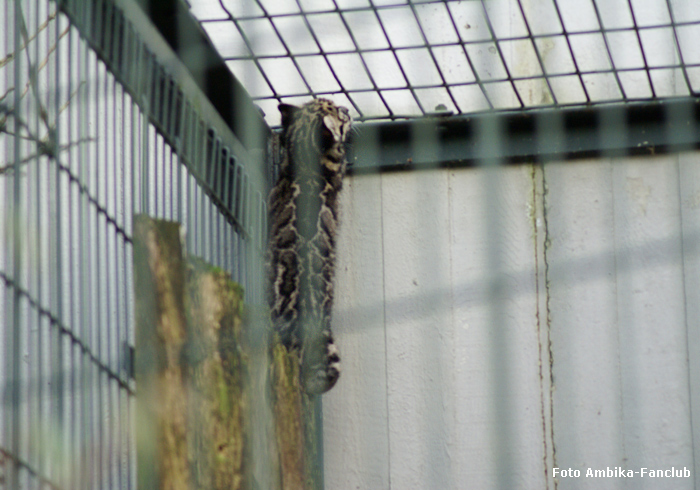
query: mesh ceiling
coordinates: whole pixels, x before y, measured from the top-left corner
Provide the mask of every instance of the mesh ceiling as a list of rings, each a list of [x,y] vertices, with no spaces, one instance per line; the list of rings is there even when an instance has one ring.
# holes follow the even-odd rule
[[[323,95],[349,107],[356,120],[398,119],[433,114],[464,114],[495,110],[516,110],[642,100],[697,94],[700,86],[700,2],[693,0],[465,0],[459,1],[337,0],[190,0],[191,9],[236,77],[266,114],[268,124],[279,125],[278,102],[298,103]]]

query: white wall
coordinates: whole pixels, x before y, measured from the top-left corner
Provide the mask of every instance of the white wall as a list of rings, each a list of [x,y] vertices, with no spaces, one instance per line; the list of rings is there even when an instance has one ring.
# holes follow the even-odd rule
[[[558,488],[699,488],[700,454],[700,258],[700,154],[549,164],[543,170],[526,165],[492,170],[468,169],[395,173],[349,178],[342,198],[343,226],[341,231],[334,326],[344,364],[340,383],[323,399],[326,488],[345,489],[555,488],[552,467],[582,469],[582,478],[558,479]],[[585,470],[619,466],[632,470],[682,468],[691,470],[691,478],[585,479]]]
[[[327,489],[511,489],[700,488],[700,153],[678,155],[597,160],[492,169],[437,170],[352,177],[344,194],[334,323],[344,365],[341,381],[324,399],[325,472]],[[644,69],[640,48],[629,32],[570,36],[581,71],[612,67],[604,42],[608,42],[615,66]],[[644,50],[651,67],[679,63],[670,29],[640,30]],[[537,47],[550,74],[574,70],[564,36],[541,38]],[[633,470],[689,468],[690,478],[585,478],[586,470],[604,470],[610,466]],[[592,2],[560,0],[568,33],[599,28]],[[489,14],[501,37],[522,35],[521,15],[512,2],[489,2]],[[524,1],[533,34],[562,33],[551,2]],[[501,44],[509,69],[517,76],[539,75],[539,63],[524,51],[525,44]],[[678,70],[653,70],[651,76],[656,95],[689,95],[683,76]],[[622,95],[612,74],[583,76],[584,86],[594,100],[619,100]],[[607,27],[632,26],[628,1],[595,2]],[[633,1],[639,26],[668,21],[668,3],[655,0]],[[549,79],[559,103],[586,101],[580,81],[574,76]],[[651,97],[650,80],[639,71],[619,73],[627,97]],[[542,79],[532,81],[525,105],[552,102],[549,90]],[[697,20],[695,2],[671,1],[678,20]],[[552,478],[553,467],[581,470],[581,478]],[[685,55],[695,56],[698,48],[679,30]],[[496,107],[513,107],[513,99],[504,94],[495,98]],[[500,62],[483,51],[477,61],[497,67]],[[466,11],[464,20],[478,30],[478,19]]]

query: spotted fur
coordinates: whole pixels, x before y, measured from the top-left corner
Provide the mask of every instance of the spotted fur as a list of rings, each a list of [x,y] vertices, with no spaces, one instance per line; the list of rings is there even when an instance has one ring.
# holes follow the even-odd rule
[[[268,295],[273,326],[287,349],[300,349],[302,361],[301,374],[303,387],[309,394],[320,394],[332,388],[340,376],[340,358],[331,332],[331,316],[338,216],[338,199],[346,169],[345,142],[352,121],[347,110],[326,99],[317,99],[301,107],[283,104],[279,106],[282,117],[281,145],[283,153],[278,179],[269,196],[270,222],[268,256]]]

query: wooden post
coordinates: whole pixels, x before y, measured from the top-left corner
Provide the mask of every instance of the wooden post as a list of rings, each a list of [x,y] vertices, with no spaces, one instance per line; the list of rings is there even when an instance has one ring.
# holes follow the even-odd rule
[[[192,464],[194,489],[229,489],[236,490],[251,487],[247,484],[249,465],[244,464],[248,454],[245,441],[250,431],[248,421],[249,391],[246,386],[248,366],[248,359],[241,318],[243,292],[239,285],[231,281],[228,273],[209,266],[202,261],[190,259],[188,270],[188,321],[190,335],[185,361],[191,374],[190,411],[191,432],[188,436]]]
[[[263,485],[267,488],[290,490],[321,490],[319,406],[317,398],[307,396],[300,387],[298,352],[288,352],[275,338],[271,347],[267,334],[261,340],[249,341],[258,337],[245,329],[255,322],[241,320],[255,316],[249,308],[244,316],[242,288],[230,280],[229,274],[198,259],[184,259],[179,224],[138,216],[134,219],[134,253],[136,313],[135,367],[137,398],[138,487],[142,490],[219,489],[256,489]],[[263,312],[257,312],[259,322],[269,317]]]
[[[186,435],[187,431],[186,374],[181,362],[183,345],[187,336],[185,305],[185,274],[178,225],[135,216],[134,225],[134,261],[136,326],[135,371],[137,386],[137,421],[136,436],[138,448],[138,486],[142,489],[186,490],[190,488],[190,473]]]
[[[137,403],[138,484],[140,489],[248,489],[245,443],[247,431],[247,392],[245,385],[247,362],[241,317],[243,291],[226,273],[197,260],[183,260],[179,224],[136,216],[134,228],[134,255],[136,302],[136,335],[135,366],[137,386]]]
[[[300,359],[296,352],[289,352],[280,342],[274,341],[272,357],[274,413],[276,429],[276,439],[283,490],[322,490],[322,470],[319,466],[320,461],[319,432],[317,412],[320,408],[317,398],[308,396],[300,386]]]

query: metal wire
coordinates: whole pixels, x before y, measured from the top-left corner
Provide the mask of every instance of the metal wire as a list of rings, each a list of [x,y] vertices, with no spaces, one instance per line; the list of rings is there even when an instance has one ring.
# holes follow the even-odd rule
[[[266,230],[265,192],[250,161],[211,114],[205,114],[180,80],[164,67],[152,40],[110,1],[50,3],[46,0],[3,2],[0,36],[0,340],[3,420],[0,424],[0,459],[7,488],[135,488],[134,413],[135,388],[131,370],[131,351],[134,344],[132,245],[132,215],[142,213],[185,223],[188,250],[228,271],[244,286],[249,303],[262,300],[260,252]],[[291,11],[276,11],[257,2],[257,12],[241,16],[236,2],[221,1],[221,15],[201,19],[211,34],[220,23],[242,38],[246,54],[229,55],[228,62],[252,64],[267,87],[256,98],[265,110],[281,102],[325,94],[345,98],[361,120],[397,119],[428,114],[500,109],[517,110],[661,98],[653,74],[668,70],[680,70],[682,88],[696,95],[690,64],[679,30],[700,24],[679,18],[670,1],[664,2],[671,20],[638,25],[632,1],[627,2],[633,26],[606,26],[601,3],[591,3],[597,28],[575,29],[567,26],[564,9],[554,0],[549,3],[558,26],[540,33],[526,2],[510,2],[524,29],[506,35],[500,30],[495,2],[470,2],[484,19],[484,35],[467,36],[455,1],[434,1],[342,8],[334,1],[331,8],[305,11],[300,0]],[[603,157],[621,155],[620,139],[651,149],[667,131],[674,151],[691,147],[695,126],[694,106],[668,104],[669,120],[651,118],[651,123],[639,130],[634,111],[599,110],[600,130],[591,135],[571,122],[583,115],[559,111],[528,120],[475,118],[473,125],[391,123],[398,137],[367,132],[366,161],[432,167],[447,161],[502,164],[531,146],[526,161],[549,160],[570,150]],[[497,207],[505,197],[497,173],[488,174],[486,183],[490,278],[493,368],[501,376],[494,382],[497,455],[507,468],[513,460],[506,451],[514,407],[495,403],[508,393],[507,364],[506,318],[498,308],[504,292],[505,259]],[[430,445],[439,449],[447,426],[437,410],[449,396],[439,365],[435,364],[436,383],[431,386]],[[677,59],[654,60],[644,47],[644,35],[661,29],[670,30]],[[588,67],[577,56],[577,42],[584,36],[599,36],[607,66]],[[615,58],[613,37],[625,34],[635,37],[642,61],[629,67]],[[422,12],[426,6],[441,7],[453,40],[434,41]],[[341,47],[329,46],[313,20],[323,14],[347,31],[348,41]],[[267,62],[285,57],[302,82],[298,90],[279,89],[279,76]],[[507,49],[518,42],[537,58],[532,72],[521,73],[508,63]],[[311,48],[301,50],[285,37],[280,21],[296,18],[308,32]],[[270,36],[282,48],[278,54],[263,50],[244,25],[254,22],[268,23]],[[384,42],[366,46],[351,16],[362,14],[376,23]],[[397,42],[389,22],[398,11],[419,30],[412,43]],[[572,66],[557,70],[548,69],[544,44],[560,42]],[[463,80],[453,78],[440,61],[440,49],[453,49],[465,66]],[[377,54],[396,65],[396,81],[383,83],[370,60]],[[319,60],[327,66],[329,84],[309,78],[303,63]],[[591,77],[607,77],[620,96],[604,97],[591,89]],[[629,93],[624,76],[644,74],[650,95]],[[523,96],[528,81],[540,83],[552,99],[542,102]],[[422,350],[426,366],[443,356],[438,338],[428,338],[429,347]],[[577,83],[583,96],[573,100],[558,96],[557,82]],[[420,54],[435,77],[419,78],[407,61]],[[346,77],[342,61],[352,60],[367,81],[356,85]],[[430,218],[425,212],[420,235],[436,237],[442,228]],[[438,285],[444,283],[443,270],[431,271],[426,261],[423,275]],[[518,135],[518,126],[539,126],[539,138]],[[433,105],[429,92],[444,94],[444,110]],[[443,455],[429,452],[430,467],[439,469]],[[515,476],[503,474],[497,484],[511,489]],[[464,100],[467,89],[480,96],[479,102]],[[439,474],[434,478],[447,488],[451,476]],[[437,203],[437,193],[425,202]]]
[[[696,94],[699,85],[687,70],[700,67],[699,63],[687,63],[677,29],[697,25],[700,21],[678,19],[671,1],[662,2],[670,20],[644,25],[637,24],[634,5],[627,3],[634,24],[627,26],[606,26],[597,1],[590,1],[596,26],[583,28],[567,26],[558,1],[546,0],[556,16],[557,24],[546,32],[534,33],[530,26],[534,15],[531,6],[518,0],[481,2],[485,34],[471,36],[465,33],[483,26],[460,25],[459,6],[478,3],[447,0],[431,0],[340,8],[336,2],[307,11],[300,1],[285,10],[271,11],[260,1],[245,5],[239,1],[221,2],[222,16],[214,9],[198,8],[194,2],[194,12],[217,47],[229,45],[232,37],[240,36],[245,42],[246,52],[224,53],[224,58],[266,113],[268,122],[278,124],[275,106],[281,101],[293,103],[301,98],[330,96],[354,109],[356,119],[360,121],[394,119],[419,116],[446,110],[460,114],[496,109],[505,110],[585,105],[601,103],[656,100],[660,95],[652,75],[655,70],[681,70],[687,93]],[[645,53],[643,33],[665,28],[672,30],[678,58],[650,64]],[[524,41],[533,46],[540,74],[514,75],[503,51],[511,43]],[[612,51],[609,35],[634,34],[643,61],[633,66],[618,66]],[[362,47],[350,18],[359,14],[366,14],[376,20],[387,47]],[[587,36],[600,36],[603,51],[599,55],[608,60],[608,67],[583,67],[572,42],[580,43]],[[454,41],[430,42],[425,21],[418,10],[443,6],[449,22],[440,27],[449,32]],[[397,86],[383,87],[376,81],[382,68],[374,68],[367,63],[366,56],[384,53],[392,59],[404,81]],[[471,79],[447,81],[438,60],[437,49],[453,48],[462,51],[451,63],[468,65]],[[434,82],[412,83],[407,73],[411,68],[409,53],[422,49],[438,75]],[[572,62],[572,69],[551,72],[547,70],[541,43],[564,43]],[[335,21],[347,32],[334,35],[349,38],[349,43],[333,49],[323,46],[317,26],[311,21],[322,17],[325,22]],[[278,26],[287,19],[297,19],[304,30],[296,35],[311,37],[314,49],[291,46]],[[493,26],[500,5],[513,8],[514,24],[523,23],[525,32],[497,33]],[[650,95],[629,94],[621,77],[625,73],[645,75],[649,85]],[[311,79],[318,74],[306,72],[301,65],[303,60],[320,58],[330,71],[332,83]],[[545,103],[528,100],[523,82],[541,80],[551,96],[551,101]],[[558,79],[567,81],[574,76],[584,97],[572,101],[558,95],[558,87],[551,83]],[[356,56],[358,72],[351,78],[339,76],[332,60],[339,56]],[[410,44],[393,42],[388,29],[391,24],[407,27],[417,25],[418,32]],[[619,95],[589,92],[598,77],[611,77]],[[479,64],[495,55],[500,76],[484,73]],[[278,64],[266,61],[289,59],[284,76],[280,77]],[[430,91],[442,94],[436,107],[428,105]],[[263,31],[252,39],[245,27],[254,24]],[[507,86],[512,102],[493,94]],[[487,104],[481,110],[475,101],[473,89]],[[284,85],[284,78],[300,80],[301,86]],[[352,80],[367,78],[369,86],[356,86]],[[388,99],[400,95],[408,98],[401,104]],[[470,90],[471,97],[465,96],[463,90]],[[268,48],[281,45],[281,51]]]
[[[132,217],[139,212],[185,224],[188,251],[227,271],[246,288],[246,301],[260,302],[261,252],[265,224],[264,184],[255,174],[250,157],[213,112],[192,99],[196,94],[163,66],[156,39],[132,21],[135,12],[123,12],[109,0],[95,2],[25,0],[0,3],[0,215],[0,378],[2,422],[0,426],[0,488],[135,488],[134,412],[136,389],[131,368],[134,342],[132,246]]]

